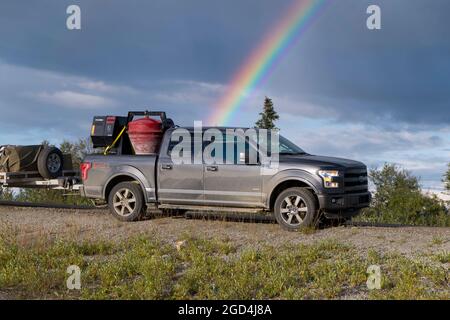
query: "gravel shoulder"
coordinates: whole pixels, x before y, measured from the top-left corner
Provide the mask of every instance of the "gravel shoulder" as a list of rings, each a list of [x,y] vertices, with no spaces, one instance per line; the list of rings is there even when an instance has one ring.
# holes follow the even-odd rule
[[[182,217],[157,217],[142,221],[130,223],[121,222],[110,216],[107,210],[77,210],[33,208],[0,207],[0,230],[6,228],[13,229],[20,243],[27,244],[46,240],[67,239],[79,241],[99,240],[118,241],[139,235],[155,237],[165,242],[175,242],[186,236],[192,236],[204,238],[215,238],[228,241],[242,249],[266,246],[280,246],[299,243],[308,244],[325,240],[331,240],[356,247],[361,254],[365,255],[370,250],[374,250],[380,253],[396,253],[411,257],[425,257],[444,252],[450,252],[450,228],[412,227],[389,228],[369,227],[347,227],[343,226],[318,230],[312,234],[287,232],[281,229],[277,224],[233,221],[226,221],[215,219],[186,219]]]

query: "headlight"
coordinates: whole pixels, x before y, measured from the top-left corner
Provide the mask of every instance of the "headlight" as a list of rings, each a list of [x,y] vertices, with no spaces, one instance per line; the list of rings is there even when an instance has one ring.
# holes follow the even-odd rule
[[[339,177],[339,171],[337,170],[319,170],[318,172],[319,176],[321,176],[324,182],[324,187],[327,188],[339,188],[339,182],[333,181],[334,180],[333,178]]]

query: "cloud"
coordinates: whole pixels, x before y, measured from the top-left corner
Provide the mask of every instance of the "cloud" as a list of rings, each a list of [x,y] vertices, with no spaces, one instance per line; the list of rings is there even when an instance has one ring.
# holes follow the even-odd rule
[[[136,90],[131,87],[127,86],[107,84],[103,81],[92,81],[84,80],[86,81],[82,81],[77,85],[81,88],[86,90],[104,93],[113,94],[133,94],[137,93],[137,90]]]
[[[175,80],[173,81],[168,81],[162,82],[162,86],[160,85],[152,91],[150,91],[150,96],[153,101],[157,101],[163,103],[168,103],[182,105],[193,105],[198,107],[196,108],[203,108],[209,105],[213,105],[224,92],[226,88],[224,85],[213,83],[201,82],[190,80]]]
[[[375,158],[380,155],[390,153],[412,152],[416,150],[421,150],[434,149],[439,150],[448,142],[448,138],[436,135],[434,131],[424,131],[416,132],[398,128],[398,131],[388,130],[381,130],[377,127],[364,125],[345,125],[335,124],[328,122],[321,127],[308,130],[301,129],[301,135],[296,137],[296,141],[301,145],[310,150],[326,151],[330,154],[343,154],[361,156],[368,158]]]
[[[442,152],[443,147],[450,144],[450,138],[447,134],[434,131],[416,131],[403,127],[399,127],[395,130],[384,130],[372,125],[344,125],[327,121],[314,124],[311,128],[305,126],[309,121],[298,117],[288,121],[297,122],[298,129],[292,129],[293,126],[285,126],[280,123],[283,134],[303,148],[309,153],[362,160],[369,168],[381,167],[384,163],[395,163],[411,171],[420,178],[423,186],[443,186],[440,181],[450,159],[450,152]]]
[[[8,64],[0,61],[0,108],[2,119],[0,129],[0,144],[15,143],[22,143],[28,139],[37,143],[44,139],[59,139],[84,137],[88,135],[90,123],[93,116],[110,114],[124,115],[130,110],[163,110],[179,124],[188,124],[197,119],[202,119],[209,111],[209,107],[225,89],[221,84],[179,79],[157,81],[143,84],[138,87],[128,86],[102,80],[27,67]]]
[[[110,99],[100,96],[90,94],[86,94],[72,91],[59,91],[51,93],[42,92],[35,94],[36,98],[43,102],[63,107],[74,108],[88,109],[97,108],[101,108],[109,106],[115,106],[116,102]]]

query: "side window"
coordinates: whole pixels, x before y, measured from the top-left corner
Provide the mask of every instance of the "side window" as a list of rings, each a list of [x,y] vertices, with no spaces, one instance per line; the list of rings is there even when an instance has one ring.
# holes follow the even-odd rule
[[[246,165],[246,160],[253,159],[257,159],[257,151],[250,146],[248,137],[244,141],[235,134],[224,134],[223,153],[223,159],[221,159],[223,164],[234,165]],[[254,156],[250,157],[250,150],[255,152]],[[215,157],[215,152],[212,152],[212,156]]]
[[[167,153],[170,157],[175,156],[180,158],[184,158],[185,161],[192,163],[194,163],[195,156],[197,156],[201,165],[202,158],[202,141],[194,141],[194,136],[192,132],[185,131],[181,135],[178,133],[172,136],[169,142]],[[194,144],[199,145],[198,149],[195,149]],[[176,152],[176,155],[171,153]],[[197,154],[194,154],[196,150]]]
[[[207,157],[209,156],[214,159],[215,164],[237,164],[235,136],[223,133],[222,141],[215,144],[213,143],[216,141],[215,138],[211,141],[204,141],[203,146],[204,156]]]
[[[238,150],[237,145],[237,139],[235,135],[231,135],[227,134],[229,135],[225,135],[224,152],[224,160],[226,164],[238,164],[238,158],[237,154]]]
[[[288,153],[293,152],[291,148],[282,142],[280,142],[279,145],[280,146],[279,149],[279,153]]]
[[[167,150],[168,155],[171,155],[172,151],[175,146],[176,145],[180,142],[176,141],[173,141],[171,140],[169,141],[168,152]]]

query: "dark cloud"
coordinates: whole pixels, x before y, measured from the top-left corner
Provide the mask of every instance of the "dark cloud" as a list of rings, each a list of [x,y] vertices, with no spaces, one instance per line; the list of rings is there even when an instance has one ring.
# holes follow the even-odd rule
[[[339,121],[371,123],[375,122],[382,123],[402,122],[420,126],[430,124],[447,125],[450,121],[450,40],[448,33],[450,22],[446,16],[450,9],[450,1],[335,1],[314,27],[310,29],[299,44],[288,56],[271,78],[269,85],[275,92],[293,95],[298,101],[334,110]],[[380,4],[382,15],[382,29],[378,31],[368,31],[365,26],[365,10],[369,4]]]
[[[241,1],[197,0],[183,1],[169,0],[137,1],[120,1],[90,0],[76,1],[82,8],[82,31],[68,31],[65,27],[65,8],[74,1],[56,1],[45,0],[22,2],[7,0],[0,3],[0,55],[6,62],[140,87],[147,87],[160,80],[182,79],[218,83],[226,83],[256,45],[269,31],[292,1],[251,0]],[[334,110],[339,120],[369,122],[391,122],[400,121],[417,125],[434,124],[447,124],[450,120],[450,40],[448,36],[450,3],[445,0],[374,1],[346,0],[331,2],[300,40],[298,45],[279,64],[268,86],[278,93],[286,93],[301,101]],[[369,4],[378,4],[382,11],[382,30],[370,31],[365,27],[366,9]]]
[[[46,69],[121,82],[134,82],[139,83],[153,79],[185,78],[206,81],[226,81],[230,74],[270,27],[274,19],[290,1],[266,1],[250,0],[237,2],[201,0],[179,1],[174,0],[130,1],[89,0],[79,1],[57,1],[45,0],[21,2],[7,0],[0,3],[0,55],[9,62]],[[67,31],[65,22],[67,5],[78,3],[82,11],[82,31]]]

